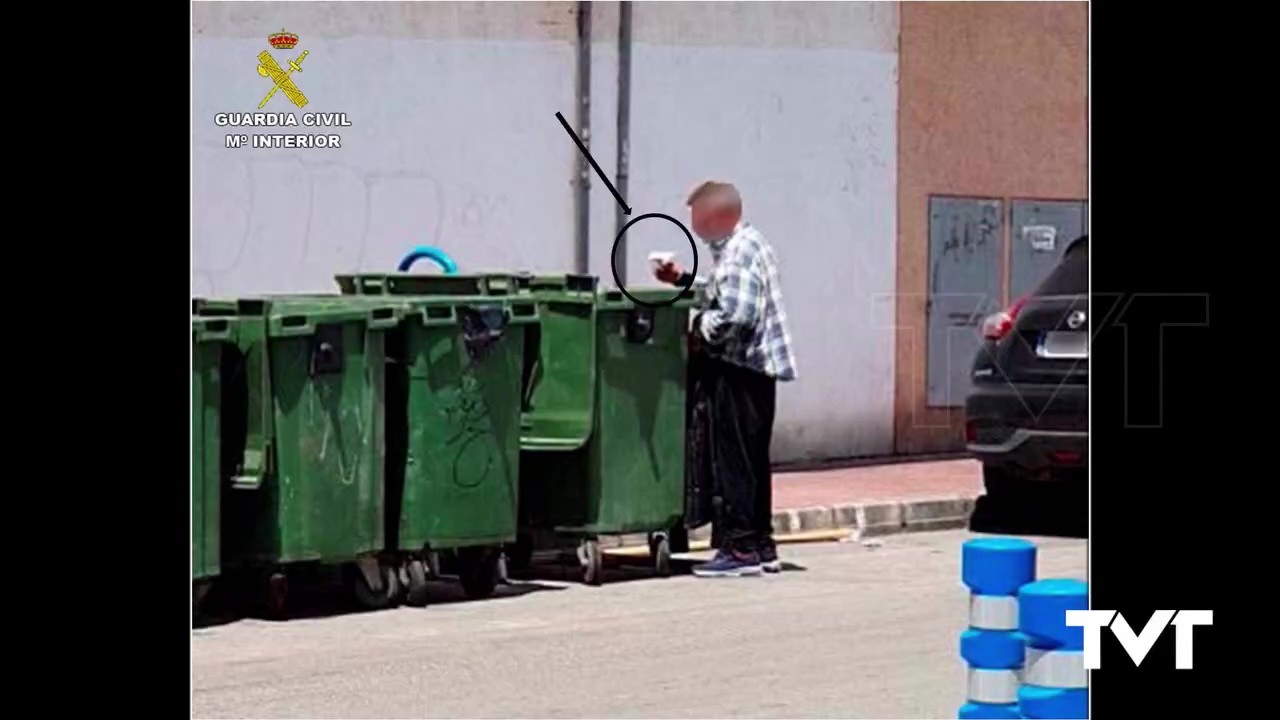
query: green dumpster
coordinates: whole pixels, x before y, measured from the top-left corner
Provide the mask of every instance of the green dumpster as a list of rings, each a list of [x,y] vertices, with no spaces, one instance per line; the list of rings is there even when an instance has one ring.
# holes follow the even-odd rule
[[[493,592],[501,548],[517,538],[518,478],[526,335],[539,321],[533,300],[513,297],[514,278],[499,275],[457,276],[363,274],[336,277],[343,293],[369,298],[393,296],[409,303],[413,310],[388,342],[388,487],[399,503],[395,544],[404,554],[410,604],[426,603],[426,577],[440,572],[440,560],[451,561],[468,596],[481,597]]]
[[[225,345],[232,337],[234,320],[225,318],[192,318],[192,471],[191,482],[192,504],[191,533],[192,553],[193,610],[198,609],[213,580],[220,574],[221,430],[222,357]]]
[[[234,345],[224,355],[223,460],[230,482],[223,499],[222,564],[266,569],[270,574],[268,602],[272,612],[283,612],[287,591],[287,568],[303,563],[342,564],[359,600],[370,607],[385,607],[397,601],[400,590],[397,570],[385,557],[385,332],[398,325],[406,310],[394,302],[355,302],[342,298],[271,298],[229,302],[197,301],[194,308],[201,317],[235,317]]]
[[[402,490],[396,546],[405,552],[410,604],[426,603],[426,575],[438,571],[439,552],[456,565],[464,590],[473,598],[493,593],[501,547],[516,539],[523,366],[526,330],[537,325],[537,312],[533,302],[508,302],[498,298],[467,297],[443,298],[414,298],[412,311],[392,342],[388,397],[403,405],[389,405],[389,473],[402,473],[402,481],[388,480]]]
[[[617,290],[600,291],[593,276],[521,277],[519,285],[536,299],[540,318],[540,338],[525,415],[521,459],[520,523],[525,535],[513,554],[522,556],[549,535],[579,537],[578,553],[586,583],[600,582],[602,558],[598,536],[649,532],[652,559],[659,574],[668,574],[672,532],[683,537],[686,366],[688,317],[695,295],[687,290],[673,303],[661,306],[637,304]],[[674,289],[628,290],[637,299],[650,305],[671,300]]]

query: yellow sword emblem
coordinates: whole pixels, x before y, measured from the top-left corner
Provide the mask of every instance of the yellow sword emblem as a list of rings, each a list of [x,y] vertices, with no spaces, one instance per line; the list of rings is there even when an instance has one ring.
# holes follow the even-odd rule
[[[300,109],[306,105],[308,101],[304,94],[298,89],[289,76],[294,71],[302,72],[300,64],[310,52],[305,50],[298,59],[288,61],[290,68],[287,72],[282,70],[272,57],[266,50],[258,55],[259,63],[257,70],[261,76],[271,78],[274,84],[272,89],[260,103],[257,109],[262,109],[278,90],[282,90],[292,103]]]

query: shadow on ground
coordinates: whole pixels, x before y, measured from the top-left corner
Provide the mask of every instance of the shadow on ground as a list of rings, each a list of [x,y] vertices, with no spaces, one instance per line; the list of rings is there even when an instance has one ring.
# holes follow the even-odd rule
[[[571,584],[583,584],[583,571],[574,551],[570,549],[565,551],[540,553],[529,566],[518,570],[510,570],[510,577],[515,581],[549,581]],[[660,581],[664,578],[658,574],[647,556],[631,556],[606,553],[604,559],[604,570],[601,580],[601,585],[607,585],[644,580]],[[670,562],[670,578],[689,574],[698,561],[673,557]]]
[[[299,573],[290,576],[288,602],[284,614],[276,615],[267,612],[265,601],[265,582],[255,582],[256,578],[228,578],[226,582],[215,585],[193,621],[194,628],[211,628],[248,619],[278,621],[323,618],[371,612],[382,612],[404,606],[400,604],[382,611],[361,606],[350,589],[331,573]],[[468,602],[494,602],[521,597],[536,592],[563,590],[565,587],[536,582],[517,581],[507,584],[498,584],[489,598],[469,599],[456,579],[443,576],[428,582],[428,604],[422,610],[429,610],[431,606]]]
[[[583,583],[583,574],[573,550],[557,554],[553,553],[540,557],[523,571],[511,573],[512,579],[550,581],[573,584]],[[606,553],[602,585],[606,585],[647,580],[660,581],[664,579],[654,569],[647,555],[623,555]],[[681,555],[670,558],[670,577],[691,575],[694,567],[710,558],[710,553],[698,553],[693,556]],[[783,572],[804,572],[806,568],[783,559]]]
[[[1079,538],[1088,538],[1088,504],[1087,493],[1083,493],[1077,488],[1068,488],[1045,484],[1045,486],[1032,486],[1015,493],[979,496],[970,519],[969,530],[979,533]]]
[[[278,621],[323,618],[386,610],[370,610],[359,603],[350,589],[341,580],[341,572],[333,568],[301,568],[289,574],[287,607],[282,615],[273,615],[266,610],[266,580],[255,575],[221,577],[206,597],[192,623],[198,629],[217,627],[248,619]],[[582,570],[573,551],[542,553],[531,565],[520,572],[509,572],[509,582],[497,584],[492,596],[481,599],[469,599],[458,581],[447,576],[429,581],[427,611],[431,606],[468,602],[492,602],[513,599],[536,592],[561,590],[583,582]],[[612,585],[626,582],[663,580],[646,556],[615,555],[606,553],[602,585]],[[671,557],[669,577],[691,575],[693,567],[709,558],[708,553]],[[783,572],[804,572],[806,568],[783,559]]]

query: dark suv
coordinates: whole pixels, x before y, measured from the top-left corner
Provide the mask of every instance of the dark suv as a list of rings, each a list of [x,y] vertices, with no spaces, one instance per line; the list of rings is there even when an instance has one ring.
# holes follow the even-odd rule
[[[1055,490],[1069,492],[1071,513],[1087,513],[1089,296],[1088,291],[1088,235],[1075,239],[1046,279],[1029,295],[1017,300],[1011,307],[986,319],[983,326],[984,340],[971,372],[974,388],[966,401],[966,440],[968,451],[982,462],[988,503],[1016,504],[1051,484]]]

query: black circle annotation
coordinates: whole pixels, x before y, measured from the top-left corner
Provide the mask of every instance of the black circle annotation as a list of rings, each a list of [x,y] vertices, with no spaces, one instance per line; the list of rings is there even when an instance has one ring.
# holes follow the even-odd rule
[[[637,305],[649,307],[662,307],[674,304],[683,294],[691,288],[697,273],[699,260],[697,248],[691,233],[678,219],[662,213],[647,213],[638,216],[627,222],[619,232],[614,242],[611,254],[611,269],[616,285],[622,294]],[[623,281],[619,276],[616,263],[618,249],[622,239],[631,227],[642,220],[659,217],[678,226],[689,242],[693,256],[693,269],[688,273],[689,281],[683,285],[679,285],[679,292],[669,299],[657,302],[649,302],[638,299],[628,292]]]

